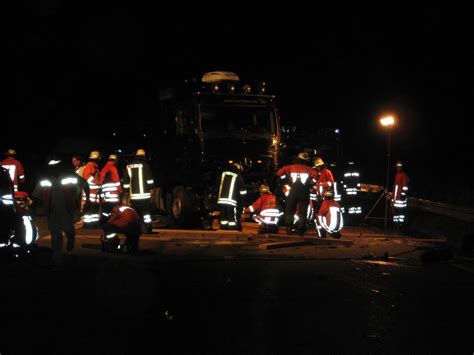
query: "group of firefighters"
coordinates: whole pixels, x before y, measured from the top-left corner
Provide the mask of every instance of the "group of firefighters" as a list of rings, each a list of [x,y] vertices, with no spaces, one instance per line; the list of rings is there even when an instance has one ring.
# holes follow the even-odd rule
[[[259,233],[278,233],[278,227],[280,219],[283,215],[288,234],[295,232],[302,236],[313,223],[319,237],[323,238],[329,235],[335,238],[340,238],[343,225],[343,211],[349,216],[362,214],[362,209],[355,196],[360,192],[359,173],[351,170],[344,174],[343,188],[347,196],[345,211],[338,202],[341,198],[337,184],[331,171],[320,157],[313,158],[312,163],[308,153],[302,152],[294,159],[292,163],[281,168],[276,173],[280,181],[277,188],[283,193],[283,209],[277,198],[266,184],[260,185],[260,197],[251,205],[242,209],[244,197],[247,193],[242,175],[242,166],[238,163],[234,163],[222,173],[220,183],[218,197],[218,203],[220,207],[220,223],[221,229],[241,230],[241,212],[253,214],[253,218],[260,226]],[[393,216],[394,222],[398,227],[405,222],[405,210],[407,206],[407,193],[409,180],[402,168],[403,164],[399,161],[396,165],[397,169],[393,192],[386,194],[386,198],[393,201]]]
[[[82,213],[84,228],[100,228],[104,229],[103,247],[120,248],[120,243],[116,233],[123,233],[127,236],[126,245],[129,250],[134,251],[138,250],[138,241],[143,225],[146,231],[151,232],[152,226],[152,199],[155,184],[152,171],[148,163],[143,149],[138,149],[133,160],[126,165],[123,175],[119,174],[116,154],[110,154],[104,168],[99,170],[100,152],[92,151],[85,166],[76,155],[71,158],[76,174],[58,173],[61,160],[50,159],[48,165],[54,173],[40,181],[41,197],[48,213],[56,212],[57,216],[48,215],[52,237],[58,244],[57,248],[62,248],[62,230],[66,233],[68,240],[68,250],[74,247],[74,229],[69,222],[66,227],[62,221],[72,215],[72,222]],[[283,198],[279,199],[271,192],[268,184],[261,184],[260,189],[260,197],[250,205],[244,206],[244,197],[247,193],[242,173],[243,167],[238,163],[232,163],[222,172],[218,189],[217,203],[220,210],[220,230],[242,230],[241,223],[242,213],[251,214],[260,227],[259,233],[278,233],[278,226],[283,215],[288,234],[295,233],[303,235],[310,226],[314,225],[319,237],[332,236],[340,239],[340,232],[343,227],[343,210],[338,202],[340,195],[332,173],[320,157],[311,160],[308,153],[304,152],[297,155],[291,164],[284,166],[276,172],[279,182],[277,187]],[[393,201],[394,213],[394,222],[399,225],[405,222],[405,211],[407,204],[408,176],[403,171],[401,162],[397,162],[397,171],[393,191],[386,196]],[[16,152],[11,148],[7,153],[7,158],[1,162],[3,172],[11,178],[12,194],[2,193],[2,205],[8,204],[10,200],[21,195],[18,186],[25,179],[23,166],[15,157]],[[55,200],[54,180],[67,198],[55,207]],[[345,192],[349,197],[361,190],[358,186],[352,187],[343,184]],[[349,198],[346,213],[361,213],[360,206],[352,206]],[[122,204],[122,196],[124,192],[128,193],[129,206]],[[348,179],[358,177],[358,173],[351,172],[344,174]],[[280,201],[285,205],[282,209]],[[83,200],[78,202],[78,196]]]

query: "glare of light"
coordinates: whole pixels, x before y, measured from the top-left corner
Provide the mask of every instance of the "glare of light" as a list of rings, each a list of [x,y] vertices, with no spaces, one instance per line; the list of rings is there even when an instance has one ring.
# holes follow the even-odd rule
[[[231,164],[235,161],[232,160],[229,160],[228,163]]]
[[[334,132],[336,133],[334,134],[339,134],[340,133],[340,129],[336,128]]]
[[[395,121],[394,117],[392,116],[385,116],[380,119],[380,123],[384,126],[390,126],[394,125]]]

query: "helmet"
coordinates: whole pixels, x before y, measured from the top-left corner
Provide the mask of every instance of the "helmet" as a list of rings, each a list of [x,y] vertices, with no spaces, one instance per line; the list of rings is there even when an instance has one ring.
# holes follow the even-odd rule
[[[318,157],[319,158],[315,158],[313,162],[314,166],[319,167],[319,166],[324,165],[324,163],[322,159]]]
[[[117,155],[113,154],[109,155],[108,161],[109,160],[116,160],[117,159]]]
[[[262,184],[259,189],[259,192],[262,193],[269,193],[270,191],[270,189],[268,185]]]
[[[145,156],[146,154],[145,155],[145,150],[143,149],[138,149],[136,152],[136,156]]]
[[[306,152],[303,152],[299,153],[297,157],[300,159],[305,160],[306,160],[306,161],[310,159],[308,153]]]
[[[98,151],[92,151],[90,154],[89,159],[99,159],[100,155],[100,152]]]
[[[333,191],[329,190],[326,190],[325,192],[324,190],[323,197],[327,197],[329,198],[334,197],[334,195]]]
[[[395,166],[398,167],[403,167],[403,163],[401,161],[397,161]]]
[[[12,156],[16,155],[16,151],[13,149],[8,149],[7,153],[6,154],[10,156]]]
[[[243,166],[239,163],[233,163],[232,166],[234,166],[239,172],[243,171]]]

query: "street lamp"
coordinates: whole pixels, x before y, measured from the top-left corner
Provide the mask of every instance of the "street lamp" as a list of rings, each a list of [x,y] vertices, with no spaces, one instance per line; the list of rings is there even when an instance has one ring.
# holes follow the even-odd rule
[[[380,122],[382,126],[387,128],[388,132],[387,158],[387,162],[386,183],[386,188],[388,192],[389,184],[390,161],[390,155],[391,133],[391,129],[395,122],[395,120],[393,116],[385,116],[380,119]],[[387,227],[388,205],[389,203],[388,198],[386,198],[385,209],[384,225],[385,233]]]

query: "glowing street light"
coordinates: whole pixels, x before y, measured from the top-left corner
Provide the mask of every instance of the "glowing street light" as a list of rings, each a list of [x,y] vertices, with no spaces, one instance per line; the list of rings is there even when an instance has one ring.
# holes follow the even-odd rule
[[[386,190],[387,192],[389,188],[389,184],[390,162],[390,156],[391,134],[391,129],[392,127],[395,123],[395,118],[392,116],[385,116],[380,119],[380,121],[381,125],[387,128],[388,132],[387,158],[387,162],[386,183]],[[386,199],[385,210],[384,225],[385,231],[386,233],[387,224],[388,210],[388,206],[389,202],[387,197]]]

